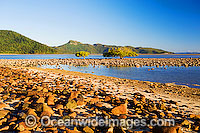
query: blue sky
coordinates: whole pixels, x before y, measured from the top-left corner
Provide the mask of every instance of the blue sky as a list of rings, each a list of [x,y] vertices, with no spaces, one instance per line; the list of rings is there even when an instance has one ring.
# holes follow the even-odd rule
[[[98,43],[107,44],[126,45],[159,48],[175,52],[190,51],[200,51],[200,0],[0,0],[0,29],[5,30],[12,30],[22,34],[35,40],[51,46],[61,45],[71,40],[76,40],[85,43]]]

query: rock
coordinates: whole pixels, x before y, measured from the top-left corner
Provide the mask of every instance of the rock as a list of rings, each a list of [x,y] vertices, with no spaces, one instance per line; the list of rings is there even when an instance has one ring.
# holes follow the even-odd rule
[[[127,104],[125,103],[126,104],[121,104],[121,105],[116,107],[111,110],[112,114],[116,115],[127,114]]]
[[[83,106],[87,104],[87,102],[86,102],[82,99],[79,100],[78,98],[77,105],[79,106]]]
[[[94,133],[94,131],[89,127],[87,126],[83,128],[83,131],[86,133]]]
[[[77,106],[77,104],[75,100],[69,100],[67,104],[66,103],[66,108],[69,109],[75,109]]]
[[[111,96],[106,96],[105,98],[105,102],[107,102],[111,101]]]
[[[37,104],[37,105],[34,109],[39,112],[42,112],[43,110],[43,105],[44,104],[41,103]]]
[[[47,100],[47,105],[54,105],[55,104],[54,101],[55,97],[52,95],[50,95]]]
[[[141,100],[144,104],[146,101],[146,100],[145,96],[141,96]]]
[[[166,86],[172,86],[176,84],[173,83],[165,83]]]
[[[8,120],[8,124],[9,123],[17,121],[17,118],[15,117],[11,118],[13,119]]]
[[[68,115],[72,118],[75,118],[77,114],[75,113],[77,112],[74,112]]]
[[[102,103],[96,103],[95,106],[98,107],[102,107],[103,106]]]
[[[5,131],[7,131],[9,128],[9,126],[5,126],[5,127],[0,128],[0,132]]]
[[[108,129],[106,133],[113,133],[114,128],[112,127],[108,128]]]
[[[200,130],[200,126],[196,125],[193,125],[193,130],[198,131]]]
[[[75,127],[74,130],[71,130],[67,128],[66,129],[67,133],[83,133],[80,131],[78,131]]]
[[[10,111],[6,110],[0,110],[0,119],[4,118]]]
[[[195,116],[195,114],[190,114],[189,116],[190,118],[194,118]]]
[[[26,115],[28,116],[29,115],[34,115],[36,118],[37,116],[36,112],[35,114],[35,109],[31,109],[31,108],[27,111]]]
[[[1,124],[7,121],[7,118],[4,118],[0,120],[0,125],[3,125]]]
[[[44,92],[48,92],[48,89],[47,88],[43,88],[42,92],[43,91]]]
[[[90,99],[90,104],[94,104],[98,102],[99,102],[99,98],[97,97],[93,98]]]
[[[41,117],[45,116],[49,116],[50,117],[52,115],[51,112],[47,111],[43,111],[40,116]]]
[[[56,107],[56,109],[63,109],[64,108],[62,104],[57,104]]]
[[[0,103],[0,108],[3,108],[7,107],[5,103]]]
[[[191,123],[187,120],[186,119],[180,124],[183,126],[188,128],[189,130],[191,127]]]
[[[38,126],[37,125],[36,123],[33,127],[27,127],[25,123],[26,122],[20,122],[18,125],[17,130],[21,132],[21,131],[25,131],[34,129]]]
[[[81,85],[77,88],[80,89],[84,89],[87,88],[83,85]]]
[[[133,99],[133,104],[136,106],[139,102],[139,100],[138,102],[136,98]]]
[[[80,93],[80,91],[72,91],[70,95],[69,99],[72,99],[77,98]]]
[[[120,119],[126,119],[128,117],[125,115],[121,115],[117,118]]]
[[[54,112],[51,107],[50,107],[44,103],[43,106],[43,112],[49,112],[51,115],[55,113]]]
[[[41,97],[35,102],[38,103],[44,103],[45,101],[46,100],[42,97]]]

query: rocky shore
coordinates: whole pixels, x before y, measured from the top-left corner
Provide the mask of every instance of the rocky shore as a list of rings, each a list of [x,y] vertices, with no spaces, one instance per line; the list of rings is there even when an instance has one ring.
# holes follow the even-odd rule
[[[176,85],[169,83],[164,84],[151,82],[124,79],[80,73],[62,70],[27,67],[28,61],[30,66],[36,66],[40,63],[59,63],[67,61],[65,60],[13,60],[9,63],[6,59],[1,65],[13,65],[15,61],[15,66],[20,66],[19,68],[1,66],[0,71],[0,131],[29,132],[35,131],[42,132],[65,132],[76,133],[83,132],[87,133],[100,132],[117,132],[122,133],[126,132],[143,133],[163,133],[180,133],[183,131],[187,131],[200,132],[200,90],[180,85]],[[85,119],[89,118],[94,120],[97,116],[103,119],[126,119],[146,119],[148,124],[145,126],[133,126],[131,129],[126,126],[110,126],[106,127],[92,126],[73,126],[69,127],[63,126],[52,126],[50,125],[46,127],[41,124],[41,120],[42,116],[50,116],[51,118],[62,119],[76,119],[80,118]],[[160,126],[153,126],[149,125],[149,121],[153,119],[171,119],[175,120],[175,126],[170,126],[166,125]],[[35,115],[37,123],[32,127],[28,127],[25,122],[28,115]],[[83,60],[70,60],[78,62]],[[198,62],[198,58],[193,60]],[[183,59],[187,61],[192,59]]]
[[[109,67],[137,67],[150,66],[150,67],[154,66],[158,67],[175,66],[179,66],[177,67],[183,66],[187,67],[194,66],[200,66],[200,58],[126,58],[124,59],[12,59],[14,60],[10,59],[0,60],[1,65],[7,66],[26,67],[35,67],[45,65],[58,65],[60,64],[74,66],[88,66],[86,65],[98,66],[103,65]]]

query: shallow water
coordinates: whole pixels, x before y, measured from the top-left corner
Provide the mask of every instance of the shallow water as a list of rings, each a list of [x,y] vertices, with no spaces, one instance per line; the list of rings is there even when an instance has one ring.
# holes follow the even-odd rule
[[[77,67],[65,65],[60,65],[60,68],[65,70],[82,72],[85,73],[89,73],[97,75],[101,75],[114,77],[130,79],[136,80],[147,81],[157,82],[164,83],[173,83],[181,85],[186,85],[190,87],[196,88],[200,88],[200,86],[193,85],[196,84],[200,85],[200,67],[187,67],[189,68],[181,67],[167,67],[167,69],[165,69],[162,67],[157,68],[155,67],[146,67],[148,66],[138,68],[134,67],[112,67],[108,68],[104,66],[100,66],[100,67],[97,66],[94,68],[90,65],[86,67],[84,66],[79,66]],[[56,66],[55,65],[51,66],[49,66],[45,65],[47,66],[42,66],[42,68],[56,68]],[[156,68],[153,70],[147,71],[152,68]]]
[[[114,77],[132,79],[146,81],[158,82],[165,83],[169,83],[173,82],[177,84],[181,84],[190,86],[191,87],[200,88],[200,86],[195,86],[192,84],[196,84],[200,85],[200,67],[187,67],[189,68],[181,67],[168,67],[165,71],[165,69],[161,67],[159,68],[155,68],[155,70],[148,71],[149,67],[136,68],[134,67],[116,67],[106,68],[105,66],[97,67],[93,68],[92,66],[84,67],[75,67],[71,66],[61,65],[63,69],[73,71],[77,71],[85,73],[93,73],[91,74],[110,76]],[[72,54],[43,54],[41,55],[0,55],[0,59],[55,59],[74,58],[79,58]],[[179,54],[181,55],[140,55],[136,57],[132,57],[135,58],[200,58],[200,55],[183,55]],[[101,55],[90,55],[86,58],[100,59],[105,58]],[[55,66],[54,66],[44,66],[42,67],[55,68]]]
[[[56,59],[73,58],[79,58],[77,57],[73,54],[40,54],[36,55],[0,55],[0,59]],[[200,58],[200,55],[140,55],[136,57],[128,57],[131,58]],[[91,58],[95,59],[99,59],[106,58],[101,55],[89,55],[89,56],[85,58],[87,59]]]

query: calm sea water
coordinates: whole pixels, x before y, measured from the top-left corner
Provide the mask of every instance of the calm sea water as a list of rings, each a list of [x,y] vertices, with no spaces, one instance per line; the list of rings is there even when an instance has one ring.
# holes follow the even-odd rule
[[[193,85],[196,84],[200,85],[200,67],[187,67],[189,68],[181,67],[169,67],[165,69],[161,67],[159,68],[155,68],[155,70],[149,71],[147,70],[151,67],[143,67],[139,68],[131,67],[114,67],[106,68],[105,66],[97,67],[93,68],[92,66],[84,67],[79,66],[79,67],[68,66],[66,65],[61,65],[62,68],[66,70],[75,71],[86,73],[90,73],[98,75],[110,76],[114,77],[130,79],[146,81],[158,82],[165,83],[173,83],[171,82],[178,84],[186,85],[191,87],[200,88],[200,86]],[[0,55],[0,59],[55,59],[74,58],[78,58],[73,55],[69,54],[58,54],[54,55],[52,54],[48,54],[46,55]],[[133,58],[200,58],[200,55],[142,55]],[[86,58],[99,58],[97,59],[105,58],[100,55],[91,55]],[[56,66],[41,66],[44,68],[56,68]]]
[[[134,67],[112,67],[108,68],[104,66],[100,66],[100,67],[97,66],[94,68],[90,65],[86,67],[87,66],[77,66],[77,67],[65,65],[60,65],[60,68],[65,69],[63,70],[76,71],[86,73],[91,73],[91,74],[108,76],[122,78],[138,80],[144,81],[148,81],[164,83],[173,83],[181,85],[185,85],[196,88],[200,88],[200,86],[193,85],[195,84],[200,85],[200,67],[187,67],[189,68],[181,67],[167,67],[167,69],[165,69],[162,67],[158,68],[154,67],[146,67],[148,66],[138,68]],[[43,68],[58,68],[54,65],[52,66],[40,66]],[[153,70],[147,71],[151,68],[156,68]]]
[[[77,57],[73,54],[40,54],[36,55],[0,55],[0,59],[56,59],[73,58],[79,58]],[[136,57],[128,57],[131,58],[200,58],[200,55],[140,55]],[[106,58],[101,55],[89,55],[89,56],[85,58],[87,59],[92,58],[99,59]]]

